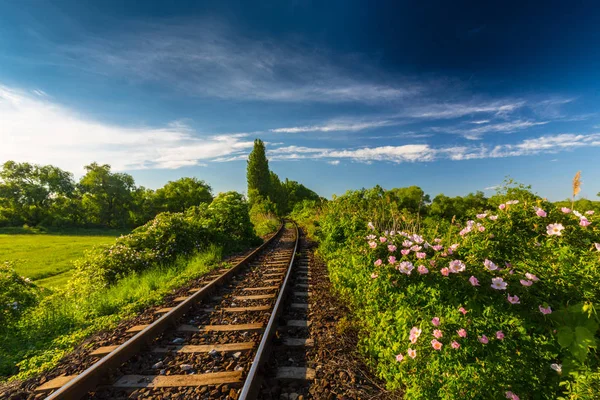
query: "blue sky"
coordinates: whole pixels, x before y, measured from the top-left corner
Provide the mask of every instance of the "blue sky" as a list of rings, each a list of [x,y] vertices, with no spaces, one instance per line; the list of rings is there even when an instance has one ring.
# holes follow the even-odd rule
[[[275,1],[257,2],[127,2],[106,0],[101,2],[59,1],[7,1],[0,4],[0,163],[8,159],[53,164],[81,175],[83,165],[96,161],[133,175],[139,185],[155,188],[182,176],[196,176],[209,182],[216,191],[245,190],[245,161],[255,136],[266,141],[271,168],[282,178],[296,179],[324,196],[379,184],[386,188],[419,185],[429,194],[461,195],[481,189],[488,194],[507,176],[531,185],[540,194],[554,200],[569,197],[571,177],[580,169],[583,177],[582,195],[594,199],[600,187],[600,8],[588,1],[520,2],[436,2]]]

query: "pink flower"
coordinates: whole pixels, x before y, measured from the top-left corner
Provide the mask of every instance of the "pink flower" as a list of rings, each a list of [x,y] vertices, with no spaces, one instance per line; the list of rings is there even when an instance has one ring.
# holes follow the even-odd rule
[[[403,361],[404,357],[402,354],[397,354],[395,357],[396,361],[399,362]]]
[[[440,251],[444,248],[443,247],[442,245],[436,245],[432,246],[432,249],[436,251]]]
[[[503,203],[504,204],[500,204],[499,207],[500,210],[504,210],[506,207],[507,206]]]
[[[556,235],[560,236],[561,235],[561,231],[565,228],[564,227],[563,225],[559,223],[554,223],[556,224],[549,224],[547,227],[547,234],[550,235]]]
[[[492,262],[491,260],[485,258],[484,265],[489,271],[493,271],[498,269],[497,265]]]
[[[371,276],[372,279],[374,279],[378,278],[378,274],[374,273],[372,273]]]
[[[373,249],[377,247],[377,243],[373,241],[371,241],[368,243],[371,249]]]
[[[463,312],[463,315],[465,315],[469,312],[463,307],[460,307],[459,310],[462,314]]]
[[[456,349],[460,348],[460,344],[458,342],[454,341],[451,343],[451,347],[454,349]]]
[[[496,334],[496,338],[499,340],[503,340],[505,336],[503,332],[501,331],[497,331]]]
[[[539,279],[536,275],[530,273],[526,273],[525,275],[527,279],[528,279],[535,282],[540,280]]]
[[[461,328],[461,329],[457,331],[457,333],[460,337],[465,338],[467,337],[467,331],[463,328]]]
[[[412,242],[408,240],[404,240],[402,244],[403,247],[410,247],[414,244]]]
[[[538,207],[534,207],[535,211],[537,216],[542,217],[546,217],[547,215],[547,213],[542,209]]]
[[[534,283],[532,282],[534,281],[526,280],[521,279],[520,282],[523,286],[530,286]]]
[[[393,252],[397,250],[397,247],[394,245],[388,245],[388,250],[391,252]]]
[[[443,276],[448,276],[449,274],[449,269],[445,267],[440,270],[440,271]]]
[[[600,243],[594,243],[594,245],[597,251],[600,251]]]
[[[422,330],[416,327],[413,327],[410,332],[410,333],[409,337],[412,344],[415,344],[420,335],[422,331]]]
[[[379,238],[379,239],[381,243],[385,243],[387,240],[387,238],[382,236],[382,237]]]
[[[443,332],[441,330],[437,329],[433,331],[433,336],[438,339],[443,337]]]
[[[589,210],[584,213],[587,215],[594,215],[595,211],[593,210]]]
[[[590,225],[592,223],[586,218],[584,217],[580,219],[580,221],[579,225],[583,227],[586,227]]]
[[[438,317],[434,317],[431,321],[434,326],[438,327],[440,324],[440,318]]]
[[[562,207],[561,210],[563,213],[567,214],[571,212],[571,209],[570,209],[566,207]]]
[[[507,205],[511,205],[518,204],[519,202],[519,200],[511,200],[506,202]]]
[[[552,310],[550,306],[549,306],[545,308],[540,305],[539,304],[539,309],[541,313],[545,315],[553,313],[552,312]]]
[[[461,272],[465,270],[466,266],[465,265],[462,261],[458,260],[454,260],[450,262],[449,265],[450,272],[455,273]]]
[[[442,347],[442,343],[435,339],[434,338],[431,342],[432,346],[434,349],[440,351]]]
[[[435,267],[436,265],[436,261],[434,260],[430,260],[429,262],[431,267]]]
[[[479,283],[477,278],[473,276],[472,275],[469,279],[470,283],[474,286],[479,286]]]
[[[423,265],[419,265],[417,268],[417,270],[421,275],[426,274],[430,271]]]
[[[487,214],[485,213],[481,213],[483,214],[478,214],[475,216],[479,219],[483,219],[486,218]]]
[[[422,252],[417,252],[416,255],[417,259],[422,259],[426,258],[426,253]]]
[[[372,230],[376,229],[375,228],[373,224],[371,223],[373,222],[369,222],[368,224],[368,228]]]
[[[496,278],[492,278],[492,283],[491,287],[497,290],[506,290],[507,286],[507,284],[508,283],[504,282],[503,278],[499,277],[494,277]]]
[[[404,261],[400,263],[398,267],[397,267],[400,272],[405,274],[410,275],[413,269],[414,269],[414,265],[410,262],[406,261]]]
[[[454,243],[456,244],[452,244],[450,247],[450,249],[454,251],[454,250],[458,249],[459,245],[458,243]]]
[[[439,243],[443,240],[440,238],[435,238],[434,241],[435,243]]]
[[[520,301],[518,296],[516,295],[512,296],[511,297],[509,293],[507,297],[507,298],[510,303],[513,304],[520,304]]]
[[[390,256],[388,257],[388,261],[390,264],[394,264],[396,261],[396,257],[394,256]]]
[[[408,249],[402,249],[401,252],[401,254],[405,256],[409,254],[410,252],[410,250]]]
[[[488,217],[490,218],[489,219],[493,221],[497,220],[498,216],[497,215],[493,215]]]
[[[512,392],[511,391],[507,391],[505,394],[506,398],[510,400],[520,400],[519,396],[518,396]]]
[[[421,250],[422,248],[422,246],[416,245],[413,246],[409,249],[413,251],[413,252],[417,252]]]
[[[483,225],[479,225],[478,228],[479,232],[483,232],[485,231],[485,227]]]
[[[483,335],[477,339],[483,344],[488,344],[489,340],[485,335]]]
[[[374,264],[376,266],[380,266],[382,265],[382,261],[383,260],[379,259],[375,261]]]
[[[409,348],[407,351],[408,356],[409,356],[414,359],[415,358],[417,354],[416,350]]]

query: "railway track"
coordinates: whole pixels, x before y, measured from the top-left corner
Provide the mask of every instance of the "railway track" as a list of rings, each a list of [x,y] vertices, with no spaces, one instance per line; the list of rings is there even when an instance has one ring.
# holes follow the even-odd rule
[[[304,385],[314,377],[314,370],[299,361],[276,362],[277,368],[263,368],[273,352],[276,357],[289,351],[278,351],[282,348],[309,349],[312,342],[307,338],[308,286],[308,264],[301,252],[299,261],[295,259],[300,235],[296,226],[289,223],[282,226],[276,235],[233,267],[208,276],[202,284],[153,312],[145,323],[131,327],[113,343],[93,348],[88,356],[95,361],[90,365],[74,366],[71,374],[58,377],[39,386],[35,391],[49,399],[190,398],[213,399],[243,399],[264,398],[265,385],[270,386],[274,379],[282,385]]]

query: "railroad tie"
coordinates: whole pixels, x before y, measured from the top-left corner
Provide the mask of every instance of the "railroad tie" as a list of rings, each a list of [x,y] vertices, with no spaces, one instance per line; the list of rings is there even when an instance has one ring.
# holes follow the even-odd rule
[[[184,375],[126,375],[120,378],[113,386],[119,388],[147,388],[170,387],[184,387],[242,383],[242,371],[233,371],[231,372],[221,372],[200,374]]]
[[[314,380],[316,375],[315,370],[311,368],[299,367],[278,367],[276,374],[276,379],[283,380]]]

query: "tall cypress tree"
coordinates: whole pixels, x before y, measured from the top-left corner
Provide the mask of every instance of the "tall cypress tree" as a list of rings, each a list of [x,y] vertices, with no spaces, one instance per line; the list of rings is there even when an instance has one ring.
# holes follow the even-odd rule
[[[263,141],[259,139],[255,139],[254,143],[254,147],[248,158],[247,171],[248,193],[249,199],[252,203],[254,198],[256,195],[266,198],[269,196],[270,184],[270,173],[268,163],[265,152],[265,147]]]

